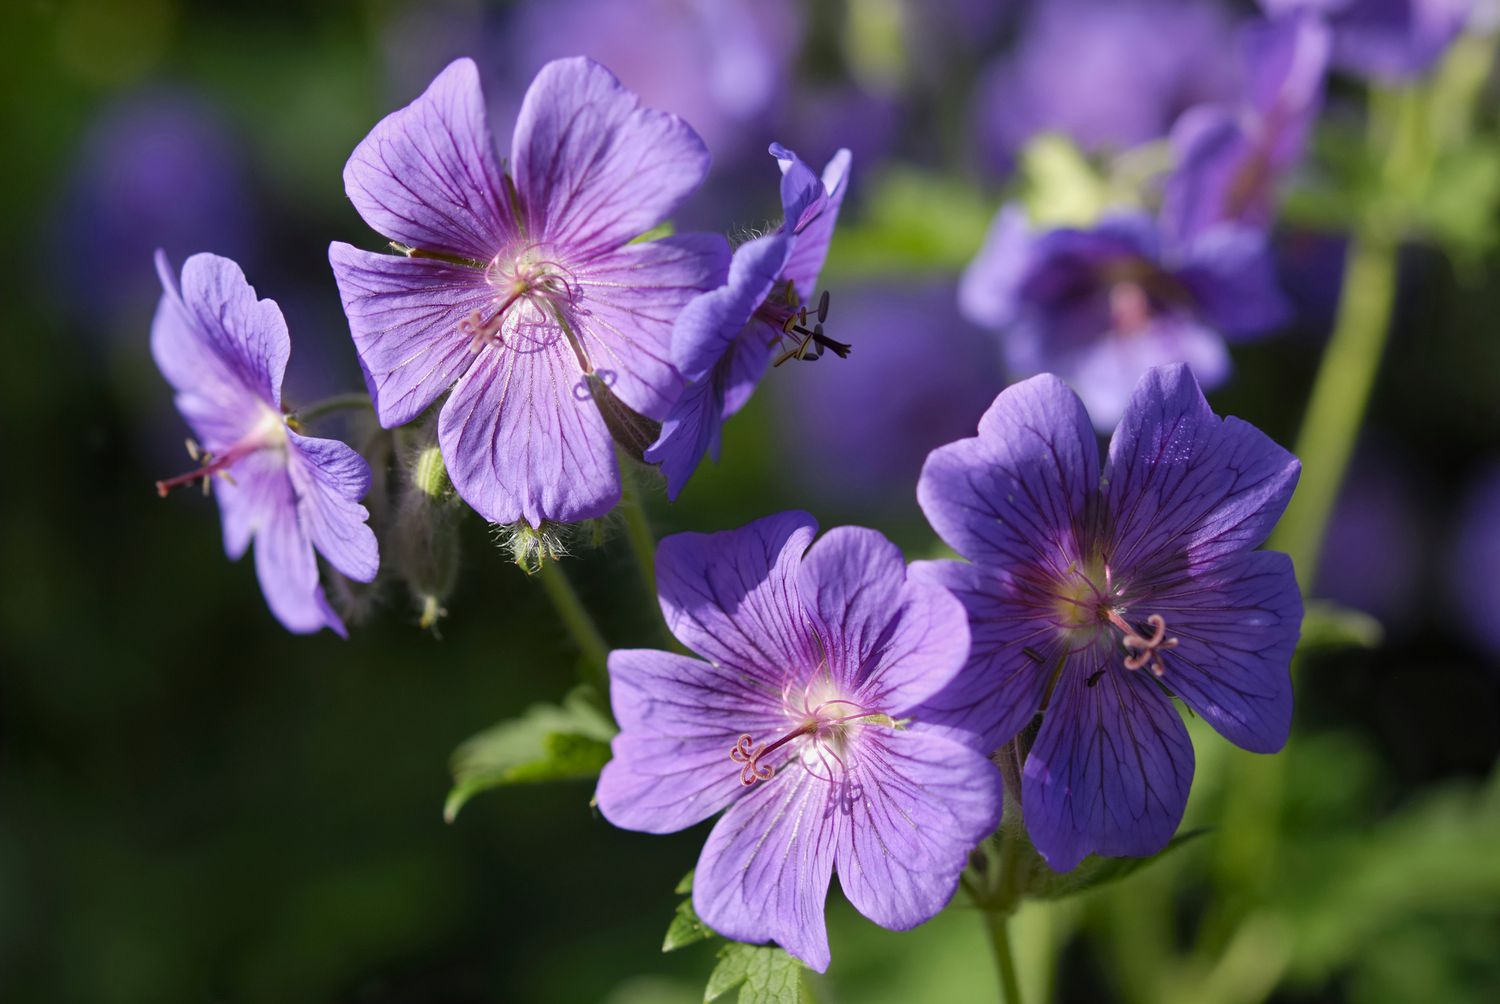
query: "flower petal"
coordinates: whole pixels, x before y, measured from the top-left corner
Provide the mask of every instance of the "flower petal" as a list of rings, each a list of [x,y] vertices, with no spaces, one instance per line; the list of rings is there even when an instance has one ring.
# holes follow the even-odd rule
[[[965,608],[969,622],[970,646],[968,662],[950,683],[911,712],[917,730],[934,732],[989,753],[1018,734],[1038,712],[1059,657],[1056,625],[1023,599],[1002,572],[962,562],[944,560],[913,563],[910,576],[943,585]]]
[[[1276,278],[1276,264],[1266,232],[1230,221],[1216,225],[1195,236],[1183,251],[1176,277],[1190,292],[1201,316],[1231,339],[1246,339],[1265,334],[1288,322],[1293,312]]]
[[[605,515],[619,499],[621,487],[611,438],[576,360],[561,331],[543,327],[520,333],[512,323],[502,333],[503,344],[486,348],[457,384],[439,416],[439,442],[456,491],[485,519],[502,525],[522,520],[536,528],[544,521],[573,522]]]
[[[1030,226],[1025,208],[1018,203],[1008,203],[1000,209],[992,223],[980,251],[964,271],[959,288],[960,311],[972,323],[990,329],[1001,329],[1013,324],[1021,309],[1020,296],[1022,283],[1031,267],[1037,238]]]
[[[728,353],[757,309],[765,300],[780,276],[791,247],[791,239],[779,232],[754,239],[740,246],[734,253],[724,285],[694,298],[682,309],[673,326],[671,343],[673,360],[686,380],[695,381],[703,380]]]
[[[794,233],[796,239],[781,274],[792,280],[803,299],[810,299],[816,291],[818,278],[826,258],[846,190],[852,155],[848,149],[839,149],[826,166],[820,179],[792,152],[776,144],[770,150],[780,161],[783,170],[782,197],[786,229]]]
[[[879,532],[865,528],[844,526],[829,531],[809,549],[797,572],[798,592],[817,626],[836,689],[865,706],[897,717],[947,686],[962,667],[968,654],[968,625],[963,607],[941,586],[928,581],[909,581],[901,551]]]
[[[527,232],[562,245],[582,258],[623,245],[669,216],[703,180],[710,162],[709,152],[693,129],[676,116],[642,106],[638,96],[623,86],[607,69],[584,57],[553,60],[541,69],[528,90],[516,123],[513,146],[514,177],[529,219]]]
[[[1126,671],[1110,647],[1100,646],[1071,661],[1060,676],[1024,769],[1022,800],[1029,836],[1050,867],[1059,872],[1071,870],[1090,852],[1110,856],[1146,856],[1164,848],[1181,821],[1193,773],[1194,757],[1188,734],[1176,709],[1146,671]]]
[[[614,825],[643,832],[664,833],[683,829],[715,814],[746,790],[741,781],[741,764],[729,756],[740,735],[749,734],[761,744],[788,723],[778,693],[732,669],[675,654],[651,650],[615,650],[609,657],[612,707],[622,730],[612,743],[614,758],[603,768],[596,795],[601,812]]]
[[[851,903],[866,917],[892,930],[907,930],[935,916],[952,897],[971,851],[999,825],[1003,798],[1001,774],[982,753],[933,734],[871,728],[880,734],[861,739],[857,750],[858,766],[840,793],[840,810],[848,814],[840,830],[835,862],[840,884]]]
[[[745,942],[774,941],[818,972],[826,971],[830,958],[823,910],[843,819],[832,798],[834,787],[805,770],[790,768],[748,790],[716,823],[701,853],[694,876],[693,905],[701,920],[724,937]]]
[[[583,348],[596,372],[628,406],[657,421],[666,417],[683,384],[672,362],[673,323],[691,300],[722,281],[730,258],[726,241],[719,234],[689,233],[627,246],[580,267],[576,275],[585,308],[575,320]]]
[[[1300,631],[1303,608],[1290,558],[1283,554],[1257,551],[1231,557],[1201,575],[1150,597],[1150,611],[1164,617],[1168,633],[1178,639],[1178,646],[1163,653],[1164,682],[1223,736],[1243,748],[1264,754],[1280,751],[1289,735],[1292,711],[1292,690],[1289,669]]]
[[[341,441],[307,437],[288,431],[293,453],[288,467],[297,502],[298,515],[313,545],[340,572],[356,581],[369,582],[374,579],[379,563],[376,538],[367,523],[368,512],[359,502],[369,490],[371,475],[369,464],[354,450]]]
[[[1084,553],[1080,534],[1088,501],[1099,485],[1098,450],[1089,419],[1076,395],[1054,376],[1042,375],[1011,386],[999,395],[979,423],[979,435],[934,450],[927,459],[918,483],[918,500],[929,522],[945,542],[970,560],[1005,569],[1042,569],[1060,574]]]
[[[489,129],[478,71],[472,59],[460,58],[443,70],[415,102],[383,118],[356,148],[344,169],[345,191],[364,220],[378,233],[408,246],[485,263],[515,238],[515,225],[505,201],[502,173]]]
[[[1114,332],[1066,358],[1057,360],[1057,372],[1079,393],[1098,431],[1107,434],[1118,426],[1142,374],[1159,365],[1186,363],[1202,386],[1213,388],[1227,380],[1233,367],[1224,337],[1185,314],[1164,314],[1153,319],[1146,329],[1122,335]]]
[[[733,668],[778,693],[789,676],[816,666],[818,655],[797,590],[796,569],[817,530],[816,521],[805,512],[793,511],[762,518],[738,529],[710,534],[683,533],[664,538],[658,548],[656,565],[662,611],[672,633],[690,649],[717,665]]]
[[[257,528],[255,536],[255,563],[262,591],[272,612],[288,631],[299,634],[312,633],[327,627],[346,637],[344,625],[328,604],[320,584],[318,566],[311,542],[297,515],[296,502],[289,476],[283,474],[279,481],[269,486],[274,492],[274,499],[265,522]]]
[[[466,371],[476,357],[469,350],[471,336],[461,333],[459,324],[477,310],[484,319],[495,307],[495,293],[478,269],[436,260],[372,253],[336,242],[330,246],[329,255],[359,359],[379,422],[388,429],[403,425],[419,415]]]
[[[643,455],[647,462],[659,466],[667,482],[667,495],[674,502],[706,453],[715,448],[720,436],[724,407],[721,389],[722,378],[717,370],[703,379],[688,385],[682,392],[663,424],[658,439]]]
[[[211,488],[220,509],[226,555],[233,561],[243,556],[257,530],[274,516],[287,476],[287,459],[285,454],[275,449],[253,451],[230,466],[229,474],[232,479],[216,478]]]
[[[1176,365],[1154,368],[1141,379],[1122,422],[1111,441],[1105,473],[1108,508],[1115,520],[1110,557],[1116,576],[1135,590],[1148,591],[1157,581],[1167,581],[1210,565],[1233,553],[1253,549],[1264,541],[1290,499],[1301,467],[1297,460],[1253,426],[1233,417],[1221,419],[1211,411],[1188,367]]]

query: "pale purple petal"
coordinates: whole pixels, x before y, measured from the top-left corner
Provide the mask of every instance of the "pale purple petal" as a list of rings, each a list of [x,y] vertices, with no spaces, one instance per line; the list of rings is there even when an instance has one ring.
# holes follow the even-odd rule
[[[1283,554],[1259,551],[1233,556],[1184,582],[1153,593],[1148,603],[1151,612],[1163,616],[1168,632],[1179,644],[1161,655],[1166,671],[1162,682],[1226,738],[1252,752],[1271,753],[1280,750],[1288,738],[1292,712],[1292,690],[1289,667],[1298,640],[1303,608],[1290,558]]]
[[[786,228],[796,236],[782,275],[792,280],[799,294],[805,299],[812,299],[830,245],[847,187],[851,158],[850,150],[840,149],[825,167],[821,177],[815,176],[795,154],[774,144],[771,152],[779,158],[783,169],[782,194]]]
[[[850,902],[866,917],[892,930],[907,930],[935,916],[952,897],[971,851],[999,825],[1003,799],[1001,774],[982,753],[938,736],[916,732],[880,729],[876,735],[861,736],[857,750],[858,766],[839,792],[840,810],[848,814],[840,830],[835,862],[840,884]]]
[[[378,549],[375,536],[367,524],[368,512],[359,502],[369,490],[371,475],[368,463],[354,450],[338,440],[309,438],[288,430],[291,452],[288,469],[297,501],[298,516],[314,546],[331,565],[347,577],[362,582],[372,581],[378,569]]]
[[[605,515],[619,499],[621,487],[612,441],[572,351],[559,330],[545,327],[522,331],[512,324],[503,333],[504,344],[486,348],[457,384],[439,416],[439,442],[455,489],[473,509],[490,522],[508,524],[523,520],[535,528],[544,521],[573,522]]]
[[[717,933],[736,941],[757,942],[773,940],[819,973],[827,970],[830,959],[824,916],[824,907],[841,826],[847,825],[835,799],[835,788],[806,770],[790,766],[767,783],[758,784],[731,806],[715,825],[701,853],[693,878],[693,905],[700,918]]]
[[[1255,548],[1264,541],[1289,501],[1300,471],[1299,461],[1253,426],[1234,417],[1221,419],[1211,411],[1189,369],[1182,365],[1157,367],[1143,377],[1111,442],[1105,472],[1108,510],[1114,515],[1112,562],[1116,575],[1145,591],[1150,583],[1208,567],[1230,554]]]
[[[697,382],[705,379],[727,354],[756,310],[765,300],[780,276],[791,247],[791,240],[785,233],[778,232],[751,240],[735,250],[724,285],[695,297],[681,311],[674,323],[671,343],[673,360],[685,379]]]
[[[362,217],[376,231],[404,245],[485,263],[516,238],[515,224],[505,198],[501,170],[487,121],[477,67],[469,58],[453,61],[412,104],[385,117],[357,147],[344,169],[345,190]]]
[[[1126,671],[1112,647],[1102,646],[1073,658],[1060,676],[1024,768],[1022,800],[1029,836],[1050,867],[1059,872],[1072,870],[1089,852],[1109,856],[1147,856],[1164,848],[1181,822],[1194,769],[1193,749],[1179,714],[1147,671]]]
[[[670,630],[687,647],[708,660],[758,680],[779,693],[784,683],[804,670],[811,670],[818,660],[816,645],[808,630],[796,580],[796,569],[817,530],[816,522],[808,513],[793,511],[762,518],[739,529],[708,534],[682,533],[665,538],[659,545],[656,566],[662,610]]]
[[[999,329],[1012,324],[1021,308],[1019,300],[1021,285],[1031,264],[1034,236],[1024,207],[1017,203],[1008,203],[997,213],[979,253],[964,271],[959,288],[959,302],[962,313],[971,322],[986,328]]]
[[[568,248],[583,257],[618,247],[667,218],[702,181],[710,164],[708,151],[692,128],[676,116],[642,106],[638,96],[621,85],[611,72],[584,57],[555,60],[542,68],[528,90],[515,126],[513,160],[516,184],[529,218],[527,232]]]
[[[1057,369],[1084,401],[1097,431],[1105,434],[1118,427],[1141,376],[1158,365],[1186,364],[1203,387],[1213,388],[1223,383],[1231,373],[1232,361],[1223,336],[1186,315],[1164,315],[1154,319],[1146,330],[1106,337],[1065,362],[1060,360]]]
[[[728,368],[725,378],[723,417],[727,418],[736,413],[747,403],[754,390],[770,365],[774,349],[779,343],[781,334],[780,327],[756,316],[743,329],[731,347],[728,358]]]
[[[212,491],[220,510],[226,555],[232,560],[238,560],[248,548],[255,533],[275,515],[288,476],[286,453],[277,450],[267,449],[252,452],[234,463],[230,469],[231,480],[224,478],[214,479]]]
[[[255,562],[261,589],[272,612],[287,630],[298,634],[313,633],[327,626],[341,636],[347,636],[343,624],[328,604],[320,584],[318,567],[312,544],[297,515],[296,503],[290,478],[284,473],[270,488],[274,493],[273,504],[264,523],[255,532]]]
[[[485,320],[496,307],[495,289],[486,283],[482,270],[436,260],[370,253],[336,241],[330,247],[329,255],[366,382],[380,423],[389,429],[411,421],[449,388],[474,361],[469,335],[460,332],[459,324],[477,310]]]
[[[970,633],[969,661],[950,683],[911,712],[917,730],[933,732],[985,751],[993,751],[1019,733],[1038,711],[1059,658],[1058,632],[1053,620],[1010,581],[1003,569],[990,569],[959,561],[914,562],[910,572],[912,578],[929,580],[946,587],[967,611]]]
[[[761,681],[741,675],[737,671],[675,654],[651,650],[615,650],[609,658],[611,704],[622,731],[612,742],[613,758],[603,769],[596,792],[600,811],[614,825],[643,832],[666,833],[686,828],[721,810],[744,791],[740,765],[728,755],[742,733],[762,741],[788,724],[778,692],[769,691]],[[764,762],[776,766],[781,760],[774,757]]]
[[[674,502],[705,455],[716,448],[721,432],[723,410],[722,379],[716,369],[706,377],[685,387],[662,425],[659,437],[642,455],[647,463],[658,465],[666,480],[668,498]]]
[[[1242,110],[1229,105],[1206,105],[1187,110],[1174,124],[1170,137],[1175,167],[1164,183],[1161,216],[1164,231],[1183,241],[1225,219],[1236,219],[1258,227],[1270,226],[1272,215],[1270,184],[1272,178],[1265,157],[1245,130]]]
[[[659,420],[666,417],[683,384],[673,364],[673,323],[692,299],[723,281],[729,258],[727,243],[719,234],[690,233],[627,246],[579,267],[575,274],[586,308],[575,320],[583,348],[596,372],[622,401],[645,416]]]
[[[816,625],[833,681],[840,693],[851,694],[864,707],[881,709],[897,718],[946,686],[963,666],[968,653],[968,625],[963,607],[942,587],[932,582],[908,580],[902,552],[878,531],[857,527],[839,527],[829,531],[808,550],[797,573],[798,591]]]

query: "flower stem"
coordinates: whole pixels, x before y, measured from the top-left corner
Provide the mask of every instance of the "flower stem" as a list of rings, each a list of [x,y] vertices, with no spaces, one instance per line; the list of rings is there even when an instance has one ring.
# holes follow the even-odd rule
[[[608,681],[607,663],[609,646],[578,596],[572,584],[557,561],[546,561],[537,575],[547,596],[563,625],[575,642],[584,658],[584,680],[597,688],[607,707]]]
[[[656,542],[641,500],[641,489],[637,479],[627,472],[625,476],[625,487],[620,505],[620,509],[625,525],[626,537],[650,602],[656,606],[657,588],[654,562]]]
[[[1020,1004],[1021,1000],[1019,985],[1008,928],[1009,911],[985,909],[983,913],[987,926],[995,959],[1001,991],[1001,998],[1004,1004]]]
[[[333,396],[299,409],[290,416],[301,422],[309,422],[325,415],[342,410],[365,409],[374,409],[370,398],[367,394],[352,392]]]

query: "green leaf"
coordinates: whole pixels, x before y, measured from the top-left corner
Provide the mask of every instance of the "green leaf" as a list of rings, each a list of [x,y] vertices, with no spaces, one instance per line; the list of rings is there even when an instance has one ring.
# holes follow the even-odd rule
[[[804,988],[802,977],[805,967],[780,948],[731,942],[720,950],[718,963],[710,975],[704,997],[705,1004],[719,1000],[738,987],[738,1004],[810,1004],[811,998]]]
[[[1044,868],[1033,874],[1025,895],[1031,898],[1055,900],[1086,892],[1120,880],[1159,860],[1209,831],[1206,827],[1181,833],[1173,838],[1164,849],[1152,856],[1138,858],[1089,856],[1070,872],[1059,874]]]
[[[683,947],[714,937],[714,932],[703,923],[694,910],[691,900],[684,900],[677,907],[672,921],[666,933],[662,947],[663,952],[671,952]]]
[[[451,823],[465,803],[481,791],[500,786],[596,777],[610,756],[608,741],[616,731],[609,719],[598,709],[593,690],[579,686],[566,696],[561,706],[537,703],[516,719],[504,721],[470,738],[455,750],[451,765],[455,783],[445,802],[444,818]]]
[[[1363,612],[1327,601],[1313,600],[1306,605],[1299,650],[1303,652],[1336,650],[1346,648],[1376,648],[1383,641],[1383,628],[1375,618]]]
[[[695,869],[691,870],[682,878],[674,889],[675,894],[684,895],[691,893],[693,886],[693,882],[695,873]]]

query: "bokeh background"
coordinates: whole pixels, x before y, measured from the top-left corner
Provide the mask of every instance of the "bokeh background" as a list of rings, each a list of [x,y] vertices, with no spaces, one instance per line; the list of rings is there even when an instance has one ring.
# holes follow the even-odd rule
[[[0,999],[21,1002],[328,1001],[699,1001],[713,949],[658,950],[705,829],[659,838],[612,830],[590,807],[588,782],[508,788],[482,796],[445,824],[449,753],[469,735],[569,689],[579,657],[537,588],[472,520],[441,641],[424,632],[400,582],[338,597],[358,623],[350,640],[286,635],[265,610],[250,565],[223,560],[215,507],[189,493],[159,501],[151,482],[183,468],[183,427],[146,347],[157,288],[150,252],[230,254],[288,316],[294,347],[286,397],[300,403],[361,385],[325,252],[330,239],[377,245],[341,192],[342,163],[365,132],[459,54],[481,63],[496,132],[504,137],[527,81],[547,58],[595,55],[654,104],[687,116],[715,152],[714,176],[678,223],[745,234],[776,215],[773,138],[820,162],[840,145],[855,150],[854,182],[827,272],[837,336],[857,345],[852,358],[777,369],[675,506],[654,491],[646,505],[656,531],[724,528],[793,505],[881,528],[918,557],[936,546],[914,503],[914,480],[927,449],[967,433],[1005,380],[993,339],[960,319],[953,292],[1033,137],[1055,129],[1098,157],[1159,139],[1186,106],[1235,93],[1231,32],[1256,6],[1208,0],[808,0],[539,0],[523,3],[187,3],[174,0],[10,0],[0,12],[1,217],[8,233],[0,388],[4,516],[0,521]],[[1489,1001],[1500,991],[1500,588],[1500,287],[1492,201],[1475,196],[1464,241],[1419,235],[1405,247],[1391,341],[1313,593],[1374,616],[1384,629],[1378,645],[1309,652],[1298,667],[1296,735],[1273,779],[1193,722],[1200,764],[1189,820],[1213,828],[1169,859],[1104,890],[1021,912],[1015,924],[1028,1000]],[[1303,197],[1275,237],[1298,321],[1275,338],[1235,349],[1236,376],[1211,401],[1290,445],[1336,308],[1344,236],[1335,214]],[[834,970],[813,985],[820,1001],[991,1001],[997,992],[979,917],[959,906],[906,936],[878,930],[833,895],[830,907]],[[568,565],[612,645],[651,644],[656,623],[619,540]],[[1336,76],[1324,118],[1332,135],[1362,115],[1365,82]],[[1492,78],[1481,95],[1478,141],[1499,144]],[[342,432],[367,444],[376,433],[352,421]]]

